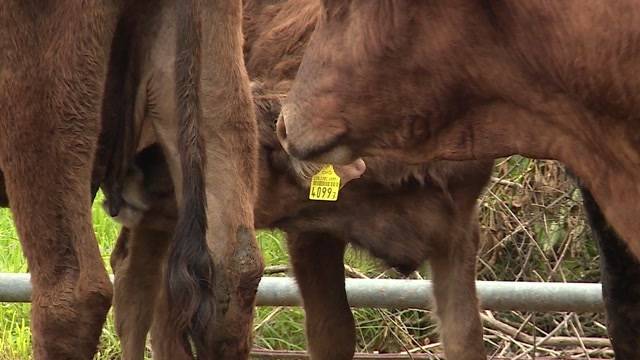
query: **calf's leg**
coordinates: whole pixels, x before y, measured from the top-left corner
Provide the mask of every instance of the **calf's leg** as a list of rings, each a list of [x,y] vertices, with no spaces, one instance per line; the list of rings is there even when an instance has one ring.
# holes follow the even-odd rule
[[[192,356],[186,353],[182,344],[174,335],[171,330],[171,323],[168,316],[168,300],[165,286],[160,288],[154,309],[153,321],[151,327],[151,345],[154,360],[193,360]],[[216,359],[213,357],[204,357],[207,359]]]
[[[447,359],[464,360],[475,360],[486,359],[485,351],[483,343],[483,332],[479,312],[475,285],[476,271],[476,257],[479,234],[478,228],[476,224],[466,229],[457,230],[459,235],[446,240],[442,243],[450,243],[449,251],[442,254],[434,255],[430,262],[433,275],[434,294],[442,339]]]
[[[154,311],[163,283],[163,268],[166,262],[168,248],[175,228],[177,211],[173,187],[163,154],[159,148],[154,146],[145,149],[136,156],[136,165],[142,176],[126,177],[123,189],[124,206],[115,220],[129,225],[123,227],[115,249],[111,257],[111,264],[115,275],[114,302],[114,314],[117,334],[120,338],[124,360],[143,359],[147,334],[153,321]]]
[[[299,234],[289,233],[287,241],[294,272],[302,297],[306,316],[306,328],[308,347],[313,360],[341,360],[352,359],[355,351],[355,323],[346,297],[343,258],[345,246],[344,242],[320,233],[303,233]]]
[[[114,290],[114,315],[117,333],[121,341],[122,355],[123,360],[143,360],[146,337],[152,323],[155,304],[162,284],[162,267],[165,261],[166,253],[172,233],[144,228],[131,229],[123,228],[115,250],[111,258],[112,267],[115,275]]]

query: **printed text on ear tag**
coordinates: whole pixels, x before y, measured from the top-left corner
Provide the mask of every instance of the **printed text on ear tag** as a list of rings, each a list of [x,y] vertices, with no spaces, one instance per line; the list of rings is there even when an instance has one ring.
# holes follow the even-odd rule
[[[310,188],[309,199],[313,200],[332,201],[336,201],[338,198],[338,194],[340,187],[340,177],[335,172],[332,165],[327,165],[311,178],[311,184]]]

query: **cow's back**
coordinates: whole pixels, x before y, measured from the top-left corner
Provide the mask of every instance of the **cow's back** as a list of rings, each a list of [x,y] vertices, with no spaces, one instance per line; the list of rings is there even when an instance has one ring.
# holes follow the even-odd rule
[[[569,93],[592,111],[611,114],[615,117],[640,111],[640,78],[636,74],[640,73],[640,20],[640,8],[634,0],[608,1],[589,0],[585,1],[538,1],[491,3],[488,7],[491,12],[494,27],[502,44],[513,50],[511,58],[517,58],[523,72],[538,80],[544,79],[550,85],[548,91],[560,91]]]

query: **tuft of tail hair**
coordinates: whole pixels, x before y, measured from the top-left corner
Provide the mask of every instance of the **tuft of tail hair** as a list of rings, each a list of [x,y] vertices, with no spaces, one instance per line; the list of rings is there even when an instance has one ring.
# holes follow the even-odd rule
[[[176,60],[175,69],[177,118],[179,126],[178,146],[182,172],[182,202],[174,238],[171,246],[166,281],[169,306],[169,317],[171,330],[182,344],[186,352],[196,358],[207,358],[208,338],[208,325],[212,323],[215,315],[214,266],[206,241],[207,222],[204,172],[206,161],[203,141],[199,132],[202,116],[200,93],[202,25],[200,0],[176,0]]]

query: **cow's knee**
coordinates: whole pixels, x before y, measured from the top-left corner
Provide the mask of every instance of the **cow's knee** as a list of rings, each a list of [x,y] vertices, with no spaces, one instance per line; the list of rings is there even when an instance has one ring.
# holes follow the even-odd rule
[[[243,226],[236,231],[236,241],[233,255],[228,262],[224,262],[220,264],[222,268],[219,273],[225,274],[221,281],[227,284],[221,286],[223,294],[219,301],[224,306],[220,309],[223,313],[228,309],[229,303],[227,300],[232,297],[236,298],[236,304],[243,308],[249,308],[253,307],[253,303],[262,274],[264,270],[264,264],[262,256],[257,245],[253,231]]]
[[[101,332],[101,326],[104,322],[111,303],[113,291],[106,273],[97,277],[75,270],[69,270],[66,274],[59,277],[55,282],[44,283],[34,283],[34,291],[32,297],[32,324],[34,333],[38,338],[38,345],[34,349],[36,358],[66,358],[71,354],[78,354],[78,358],[92,353],[95,348],[95,342]]]
[[[226,259],[217,259],[216,264],[216,315],[215,325],[211,328],[212,352],[214,358],[223,359],[238,359],[247,358],[250,348],[255,296],[264,268],[264,264],[252,230],[241,226],[237,231],[232,255]]]
[[[242,226],[238,230],[236,234],[238,245],[236,249],[235,266],[238,272],[238,289],[241,296],[253,302],[258,286],[264,270],[264,262],[260,251],[257,245],[253,231]]]

